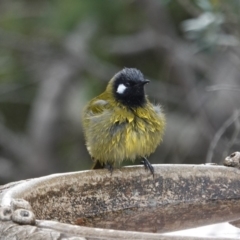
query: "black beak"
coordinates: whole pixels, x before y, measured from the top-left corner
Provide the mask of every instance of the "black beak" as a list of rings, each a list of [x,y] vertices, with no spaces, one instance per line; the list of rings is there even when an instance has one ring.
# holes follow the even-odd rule
[[[151,81],[150,80],[146,80],[148,79],[142,81],[137,85],[141,85],[139,86],[147,84]]]

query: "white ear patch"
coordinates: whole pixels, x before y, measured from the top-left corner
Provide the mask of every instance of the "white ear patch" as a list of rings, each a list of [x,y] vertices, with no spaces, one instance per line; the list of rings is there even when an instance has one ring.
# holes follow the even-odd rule
[[[127,88],[124,84],[120,84],[118,87],[116,92],[120,94],[123,94],[126,88]]]

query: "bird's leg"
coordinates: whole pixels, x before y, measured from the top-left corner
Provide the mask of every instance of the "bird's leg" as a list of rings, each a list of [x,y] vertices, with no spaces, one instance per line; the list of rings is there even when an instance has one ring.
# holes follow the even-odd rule
[[[108,162],[106,163],[105,163],[104,167],[110,171],[111,175],[112,175],[113,170],[113,166],[112,163]]]
[[[92,156],[92,159],[94,163],[92,167],[92,169],[103,169],[104,167],[100,162],[99,160],[95,160]]]
[[[150,171],[154,177],[154,168],[153,167],[146,157],[142,157],[142,161],[141,162],[144,166],[146,170],[150,170]]]

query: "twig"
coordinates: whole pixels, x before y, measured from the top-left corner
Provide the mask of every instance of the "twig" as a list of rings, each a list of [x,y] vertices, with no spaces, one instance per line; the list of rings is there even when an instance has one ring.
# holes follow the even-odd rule
[[[235,86],[224,84],[215,84],[217,85],[208,86],[206,89],[206,91],[220,91],[225,90],[236,91],[240,91],[240,88],[239,88]]]
[[[109,52],[112,54],[125,55],[130,55],[139,53],[147,51],[155,48],[159,45],[161,44],[165,49],[165,45],[169,43],[168,41],[162,42],[163,41],[158,42],[157,35],[153,30],[147,29],[134,34],[125,36],[123,37],[113,37],[106,39],[104,39],[103,44],[104,48]]]
[[[25,145],[26,139],[23,138],[23,136],[20,136],[15,133],[14,133],[11,131],[0,121],[0,145],[3,149],[4,150],[10,153],[15,157],[20,157],[20,155],[23,159],[23,162],[25,158],[26,159]]]
[[[88,61],[88,48],[89,40],[92,36],[91,32],[86,38],[85,29],[82,33],[80,28],[73,32],[83,37],[82,41],[77,41],[73,42],[70,38],[66,38],[62,45],[64,51],[57,54],[58,59],[54,58],[49,62],[46,60],[49,64],[45,64],[43,70],[43,65],[37,66],[41,73],[38,83],[39,85],[35,100],[31,108],[28,119],[26,135],[22,136],[10,131],[7,127],[0,123],[0,146],[5,150],[7,154],[18,162],[19,169],[16,169],[22,177],[34,177],[45,174],[49,174],[60,170],[59,157],[56,150],[56,146],[61,128],[59,122],[62,118],[66,96],[69,94],[68,87],[71,87],[71,83],[76,75],[86,69],[85,66]],[[18,35],[20,43],[15,40],[14,35],[10,45],[17,48],[23,43],[19,48],[21,50],[31,52],[34,48],[37,53],[42,46],[40,42],[33,42],[30,46],[24,42],[25,38],[21,35]],[[7,36],[0,41],[0,45],[4,44],[8,45]],[[46,50],[48,45],[42,47]]]
[[[223,158],[225,158],[228,154],[229,156],[229,151],[236,142],[240,132],[240,123],[239,119],[236,119],[235,123],[234,121],[235,129],[233,133],[232,137],[230,141],[228,141],[227,147],[225,149],[223,153]],[[240,117],[240,110],[236,110],[236,111],[239,115]]]
[[[214,149],[215,149],[218,143],[218,142],[228,127],[230,126],[239,118],[240,114],[240,109],[235,111],[234,112],[227,120],[226,120],[222,126],[216,133],[211,143],[207,154],[206,161],[207,163],[211,163],[212,162],[212,158],[214,153]]]

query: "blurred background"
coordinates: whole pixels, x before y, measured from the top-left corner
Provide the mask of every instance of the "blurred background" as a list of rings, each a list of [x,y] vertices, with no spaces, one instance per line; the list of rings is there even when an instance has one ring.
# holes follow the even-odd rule
[[[221,165],[224,158],[233,151],[239,150],[240,112],[240,0],[223,1],[213,0],[139,0],[114,1],[110,0],[68,1],[0,0],[0,185],[12,181],[54,173],[90,169],[92,162],[86,150],[82,131],[81,114],[84,105],[93,97],[101,93],[112,76],[124,67],[134,67],[140,69],[151,82],[147,87],[147,93],[153,102],[162,104],[167,118],[167,127],[163,143],[150,158],[151,163],[171,163],[200,164],[211,161]]]

